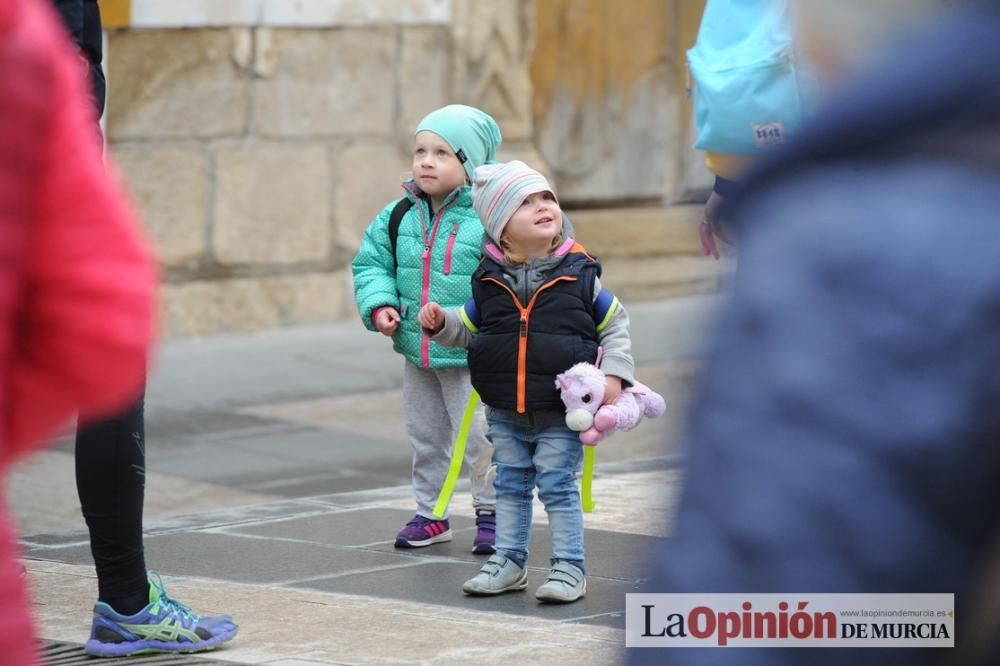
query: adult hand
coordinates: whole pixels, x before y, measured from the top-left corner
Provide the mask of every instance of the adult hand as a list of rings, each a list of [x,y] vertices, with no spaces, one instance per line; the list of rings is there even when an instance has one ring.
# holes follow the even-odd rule
[[[420,309],[418,316],[418,321],[422,327],[431,333],[432,335],[438,333],[443,328],[444,322],[444,312],[440,305],[435,302],[429,302]]]
[[[702,213],[702,219],[699,226],[699,233],[705,255],[718,259],[722,256],[718,249],[717,240],[728,245],[733,244],[730,236],[720,215],[723,200],[722,196],[713,191],[708,198]]]
[[[398,328],[400,320],[399,312],[395,308],[391,307],[384,307],[378,311],[374,321],[376,327],[379,332],[386,336],[392,336]]]

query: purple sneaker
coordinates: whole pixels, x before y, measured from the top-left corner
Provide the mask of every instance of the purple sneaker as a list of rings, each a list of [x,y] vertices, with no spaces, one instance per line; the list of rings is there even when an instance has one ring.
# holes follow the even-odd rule
[[[448,520],[434,520],[416,514],[397,535],[395,542],[395,547],[414,548],[428,546],[437,543],[452,541],[452,534]]]
[[[491,554],[495,553],[495,542],[496,518],[495,511],[484,509],[476,509],[476,524],[477,528],[472,553],[477,554]]]
[[[137,613],[129,616],[120,615],[104,602],[95,604],[91,635],[85,646],[85,652],[91,656],[108,657],[153,653],[189,653],[210,650],[234,637],[238,630],[238,624],[228,615],[204,617],[192,612],[190,607],[168,596],[159,574],[150,571],[150,583],[149,604]]]

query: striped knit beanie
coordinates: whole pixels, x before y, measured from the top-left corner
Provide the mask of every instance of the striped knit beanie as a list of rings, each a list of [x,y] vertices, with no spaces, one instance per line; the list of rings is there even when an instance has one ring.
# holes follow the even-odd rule
[[[514,160],[506,163],[490,164],[478,167],[474,170],[472,189],[473,205],[489,237],[498,244],[503,230],[513,215],[528,196],[541,192],[552,192],[555,197],[554,190],[545,177],[522,162]]]

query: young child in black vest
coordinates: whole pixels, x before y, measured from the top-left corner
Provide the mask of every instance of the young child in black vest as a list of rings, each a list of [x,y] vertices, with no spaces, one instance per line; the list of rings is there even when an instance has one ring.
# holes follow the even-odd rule
[[[520,161],[477,167],[473,177],[473,204],[486,230],[482,261],[472,280],[473,297],[462,308],[446,310],[433,301],[422,307],[417,320],[437,343],[468,348],[472,382],[487,407],[488,437],[494,446],[493,462],[496,466],[497,526],[496,553],[462,588],[469,595],[491,595],[527,588],[526,567],[535,487],[548,515],[553,550],[547,580],[535,592],[540,601],[562,603],[575,601],[586,594],[582,507],[576,481],[582,458],[582,445],[578,433],[568,428],[555,377],[578,362],[596,363],[598,348],[603,347],[602,368],[607,376],[606,402],[614,402],[624,384],[634,381],[627,313],[614,296],[600,285],[601,264],[573,239],[571,227],[545,177]]]

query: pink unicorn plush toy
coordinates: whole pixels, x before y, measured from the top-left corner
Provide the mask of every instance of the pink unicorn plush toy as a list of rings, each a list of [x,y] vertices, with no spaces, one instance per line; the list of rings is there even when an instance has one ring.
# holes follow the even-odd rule
[[[566,422],[569,428],[580,433],[581,442],[593,446],[614,430],[631,430],[640,422],[643,416],[652,417],[665,413],[665,402],[662,396],[639,382],[622,391],[615,403],[602,406],[605,389],[605,375],[598,367],[589,363],[578,363],[565,372],[557,375],[556,386],[567,409]]]

